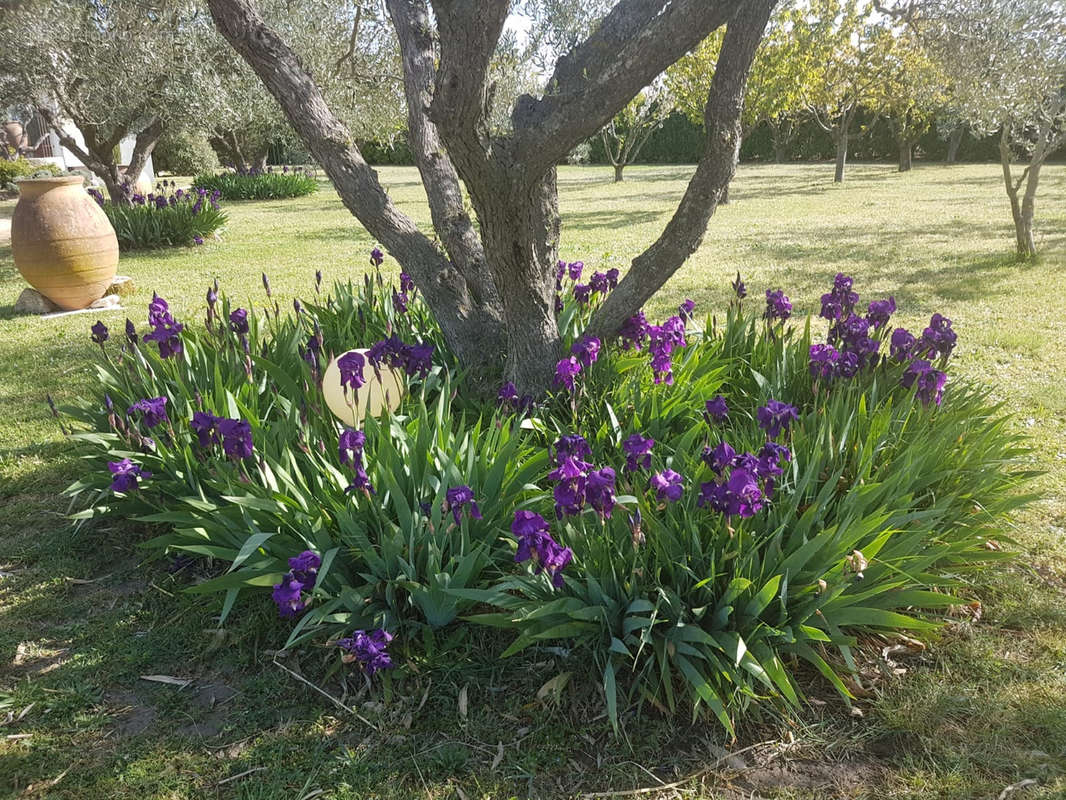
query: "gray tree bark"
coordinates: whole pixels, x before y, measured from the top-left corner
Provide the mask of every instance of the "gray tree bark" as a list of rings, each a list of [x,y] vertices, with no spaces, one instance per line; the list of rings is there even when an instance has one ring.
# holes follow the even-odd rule
[[[899,151],[899,162],[898,171],[903,172],[910,171],[912,167],[913,143],[906,139],[900,139],[898,143]]]
[[[835,155],[835,165],[834,182],[838,183],[842,183],[845,178],[846,163],[849,141],[849,133],[848,126],[840,126],[834,133]]]

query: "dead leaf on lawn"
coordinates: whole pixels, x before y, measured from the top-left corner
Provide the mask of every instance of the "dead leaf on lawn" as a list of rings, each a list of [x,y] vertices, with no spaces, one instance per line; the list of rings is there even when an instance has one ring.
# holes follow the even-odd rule
[[[458,697],[458,709],[460,717],[464,720],[466,720],[468,711],[468,685],[464,685],[460,691]]]
[[[536,694],[537,700],[544,700],[550,697],[553,701],[558,702],[561,696],[562,692],[569,683],[571,676],[571,672],[567,671],[558,674],[542,685]]]
[[[498,744],[497,751],[491,764],[491,770],[494,771],[498,768],[504,757],[504,746],[501,740]]]

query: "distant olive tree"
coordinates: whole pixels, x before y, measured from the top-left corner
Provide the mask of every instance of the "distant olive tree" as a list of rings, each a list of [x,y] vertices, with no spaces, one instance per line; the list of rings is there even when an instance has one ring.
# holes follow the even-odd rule
[[[1059,0],[910,0],[882,7],[917,31],[928,51],[950,80],[948,88],[949,106],[956,118],[979,134],[999,133],[999,147],[1005,189],[1009,200],[1019,256],[1027,258],[1037,254],[1034,230],[1036,197],[1042,168],[1048,158],[1066,142],[1066,3]],[[1016,173],[1015,162],[1020,157],[1025,165]]]
[[[210,31],[210,21],[202,10],[186,0],[111,0],[105,3],[74,0],[24,0],[10,4],[0,16],[0,72],[8,74],[6,102],[20,102],[32,106],[70,152],[103,181],[113,202],[126,202],[125,181],[136,182],[167,124],[179,116],[196,115],[204,110],[199,41]],[[129,164],[120,165],[119,144],[129,136],[136,138]],[[82,134],[80,142],[69,132],[70,123]]]
[[[622,182],[625,167],[636,161],[643,147],[654,132],[660,128],[675,106],[668,89],[659,82],[640,93],[601,130],[601,138],[608,161],[614,168],[614,182]]]

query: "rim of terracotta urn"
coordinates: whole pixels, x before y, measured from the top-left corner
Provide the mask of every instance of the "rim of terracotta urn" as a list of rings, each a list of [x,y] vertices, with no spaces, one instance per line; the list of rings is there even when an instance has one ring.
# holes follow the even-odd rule
[[[57,186],[79,184],[84,182],[84,178],[79,175],[64,175],[60,176],[54,176],[34,178],[24,178],[18,181],[19,186],[25,185],[45,187],[50,185]]]

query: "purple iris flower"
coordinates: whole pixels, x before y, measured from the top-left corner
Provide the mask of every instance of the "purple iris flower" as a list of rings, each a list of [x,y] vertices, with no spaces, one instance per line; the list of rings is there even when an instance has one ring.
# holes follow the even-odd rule
[[[570,279],[576,281],[580,279],[583,271],[584,265],[580,260],[575,262],[572,262],[567,265],[567,269]]]
[[[461,524],[461,513],[463,508],[468,505],[471,518],[478,520],[483,518],[471,488],[465,484],[451,488],[446,491],[445,511],[451,511],[456,525]]]
[[[584,459],[591,458],[591,449],[584,437],[577,434],[571,434],[560,437],[554,444],[554,459],[558,465],[568,458]]]
[[[597,360],[601,345],[600,340],[594,337],[585,335],[571,345],[571,354],[581,363],[583,367],[589,367]]]
[[[910,332],[903,328],[896,328],[893,332],[890,339],[890,353],[892,358],[899,362],[907,360],[914,352],[917,340]]]
[[[824,344],[811,345],[809,351],[811,377],[828,380],[836,377],[838,363],[840,359],[840,354],[832,345]]]
[[[590,278],[589,284],[593,292],[606,295],[611,290],[610,282],[605,272],[595,272]]]
[[[414,291],[415,287],[413,280],[409,274],[401,270],[399,281],[400,279],[400,292],[406,294]]]
[[[932,402],[939,406],[942,401],[943,388],[946,382],[946,373],[933,368],[928,360],[916,359],[909,364],[904,373],[901,382],[906,389],[917,385],[916,394],[923,404],[927,406]]]
[[[392,294],[392,299],[394,310],[400,314],[406,314],[408,310],[408,297],[406,293],[400,292],[394,290]]]
[[[235,333],[243,335],[249,333],[248,315],[248,311],[242,308],[238,308],[230,313],[229,317],[231,330]]]
[[[218,418],[208,412],[198,411],[194,413],[190,426],[197,436],[200,448],[206,448],[218,443],[221,441],[218,431]]]
[[[782,431],[787,431],[791,423],[798,419],[798,411],[794,406],[771,398],[765,405],[757,410],[757,420],[760,427],[767,432],[769,438],[774,439],[778,437]]]
[[[336,642],[337,646],[347,651],[360,665],[370,678],[380,670],[392,668],[394,664],[386,650],[389,643],[393,640],[393,636],[382,628],[369,633],[363,630],[355,630],[351,637],[341,639]]]
[[[654,444],[654,439],[644,437],[638,433],[633,433],[623,442],[622,447],[626,457],[626,471],[635,471],[640,468],[651,469],[651,454]]]
[[[366,361],[361,353],[351,351],[338,358],[338,365],[342,387],[349,387],[356,391],[365,384],[364,372]]]
[[[705,408],[707,418],[716,422],[723,422],[728,419],[729,409],[724,397],[719,394],[710,400],[706,401]]]
[[[303,598],[304,584],[294,577],[293,573],[289,572],[284,575],[280,583],[273,586],[272,598],[278,607],[279,615],[284,618],[296,617],[306,609],[306,603]]]
[[[733,464],[737,452],[726,442],[722,441],[712,449],[709,447],[705,448],[701,457],[704,462],[711,470],[720,475],[726,469]]]
[[[747,292],[745,285],[738,270],[736,278],[731,284],[735,294],[738,299],[745,299]]]
[[[289,567],[295,577],[304,584],[313,584],[316,578],[318,570],[321,565],[321,558],[311,550],[306,550],[295,556],[288,558]]]
[[[616,476],[615,471],[609,467],[604,467],[599,470],[590,472],[586,479],[585,492],[585,499],[594,510],[603,518],[610,518],[612,511],[616,504],[615,486]]]
[[[513,382],[507,381],[499,390],[497,398],[497,405],[501,407],[505,405],[513,407],[517,404],[519,398],[516,387]]]
[[[339,460],[342,465],[355,467],[362,464],[363,454],[366,442],[366,437],[363,431],[346,429],[340,434],[338,443]]]
[[[695,307],[695,302],[691,299],[686,299],[678,306],[678,315],[684,322],[692,318]]]
[[[559,361],[557,364],[553,381],[556,386],[564,388],[569,392],[574,392],[576,387],[575,379],[581,370],[581,365],[577,358],[570,356]]]
[[[114,493],[126,493],[139,488],[139,479],[151,477],[152,473],[143,469],[128,458],[126,458],[118,462],[108,462],[108,469],[114,475],[110,488]]]
[[[655,490],[657,498],[661,501],[677,502],[680,498],[683,490],[683,479],[680,474],[669,469],[653,474],[650,480],[650,488]]]
[[[91,340],[95,343],[101,345],[109,339],[109,332],[107,326],[99,320],[91,326]]]
[[[873,301],[868,304],[868,317],[875,329],[879,329],[885,326],[888,322],[891,316],[896,310],[896,305],[893,295],[886,299],[877,301]]]
[[[243,420],[222,418],[217,421],[218,432],[222,438],[222,447],[227,457],[235,460],[251,458],[253,454],[253,441],[250,423]]]
[[[618,286],[620,273],[617,268],[612,268],[606,271],[606,276],[608,283],[608,287],[612,290]]]
[[[766,290],[766,300],[767,306],[764,315],[765,319],[773,321],[773,320],[784,321],[790,317],[792,312],[792,305],[788,297],[784,294],[783,290]]]
[[[585,305],[589,303],[591,298],[591,286],[587,284],[576,284],[573,289],[573,294],[578,303]]]
[[[619,335],[622,340],[623,345],[623,349],[628,350],[632,348],[639,351],[648,335],[649,326],[643,312],[639,312],[626,320],[619,331]]]
[[[127,317],[125,325],[125,334],[128,342],[132,345],[137,344],[139,338],[136,332],[136,328],[133,322]]]
[[[127,409],[127,414],[131,415],[135,412],[140,412],[142,415],[142,420],[148,428],[152,428],[161,423],[167,421],[166,407],[167,399],[164,395],[159,397],[142,399],[136,402]]]
[[[924,329],[918,348],[921,354],[929,358],[948,357],[956,346],[957,335],[952,328],[952,321],[938,313],[934,313],[931,318],[929,326]]]
[[[516,512],[510,529],[518,541],[515,559],[516,564],[532,559],[536,565],[535,574],[545,571],[550,575],[554,586],[559,587],[563,585],[562,571],[572,560],[573,554],[570,548],[563,548],[550,536],[548,523],[538,514],[523,509]]]
[[[384,257],[382,251],[376,247],[372,249],[370,256],[370,261],[373,266],[378,267],[383,263]]]

